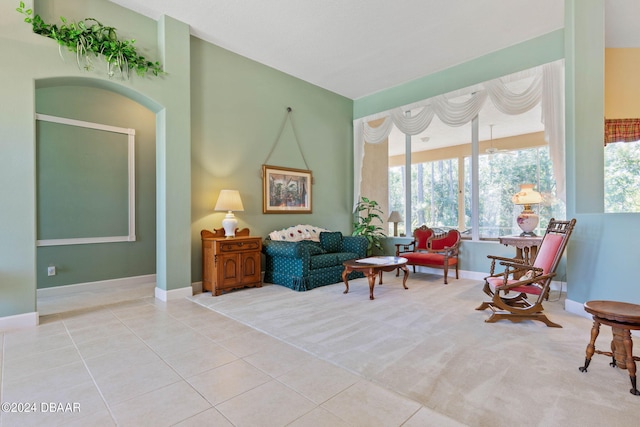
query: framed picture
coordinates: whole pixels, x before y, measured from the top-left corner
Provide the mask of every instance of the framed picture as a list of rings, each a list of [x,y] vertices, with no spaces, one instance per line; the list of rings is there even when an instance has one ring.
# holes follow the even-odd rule
[[[312,176],[311,171],[263,165],[263,213],[312,213]]]

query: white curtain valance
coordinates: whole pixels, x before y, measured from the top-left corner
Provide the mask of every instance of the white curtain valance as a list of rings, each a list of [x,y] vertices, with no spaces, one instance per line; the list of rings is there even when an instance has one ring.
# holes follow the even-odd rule
[[[364,143],[379,143],[387,139],[394,125],[405,134],[416,135],[427,129],[436,114],[443,123],[452,126],[461,126],[470,122],[481,110],[488,98],[502,113],[514,115],[522,114],[542,102],[542,122],[545,126],[545,138],[549,144],[554,173],[557,185],[557,197],[565,200],[564,153],[564,89],[563,64],[561,60],[508,76],[492,80],[469,88],[473,91],[467,100],[461,102],[450,100],[454,97],[459,97],[462,93],[458,91],[434,97],[423,101],[375,115],[376,120],[383,119],[382,123],[375,127],[368,125],[372,117],[354,120],[354,171],[356,178],[354,182],[354,207],[360,197],[361,172],[364,153]],[[504,83],[532,76],[532,81],[524,91],[519,93],[513,91]],[[410,110],[415,112],[409,116],[405,112]],[[423,108],[415,114],[417,108]]]

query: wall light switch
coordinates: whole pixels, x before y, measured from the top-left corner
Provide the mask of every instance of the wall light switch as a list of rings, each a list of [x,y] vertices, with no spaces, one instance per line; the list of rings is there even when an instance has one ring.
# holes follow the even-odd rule
[[[47,272],[48,270],[48,276],[52,276],[56,275],[56,267],[54,266],[49,266]]]

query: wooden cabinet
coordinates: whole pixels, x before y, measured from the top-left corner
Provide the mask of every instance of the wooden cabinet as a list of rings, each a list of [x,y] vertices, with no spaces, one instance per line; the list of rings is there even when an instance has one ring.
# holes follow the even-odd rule
[[[241,237],[229,238],[217,237],[207,230],[202,230],[203,272],[203,290],[212,292],[212,296],[218,296],[224,291],[246,287],[261,287],[261,251],[262,241],[260,237]]]

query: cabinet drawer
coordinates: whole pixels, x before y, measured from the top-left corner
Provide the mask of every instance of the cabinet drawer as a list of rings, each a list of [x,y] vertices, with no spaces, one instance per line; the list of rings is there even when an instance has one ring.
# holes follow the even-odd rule
[[[260,243],[256,241],[232,241],[226,242],[220,242],[220,252],[235,252],[251,250],[259,250]]]

